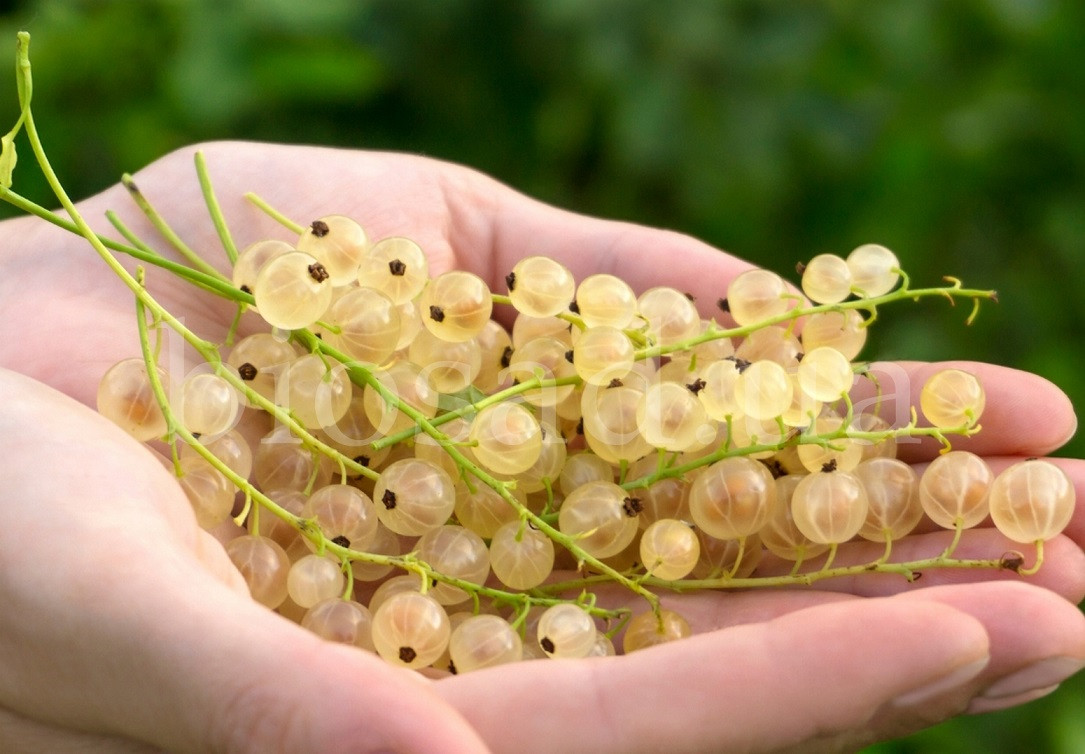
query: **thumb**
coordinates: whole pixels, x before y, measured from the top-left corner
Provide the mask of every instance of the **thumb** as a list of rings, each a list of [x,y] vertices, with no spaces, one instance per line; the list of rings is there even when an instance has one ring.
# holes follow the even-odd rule
[[[156,709],[160,704],[148,704],[130,724],[137,736],[174,750],[239,752],[376,751],[419,752],[482,752],[485,748],[463,718],[433,692],[432,683],[412,672],[388,666],[376,656],[357,649],[325,642],[255,604],[236,604],[236,597],[226,588],[212,598],[206,583],[183,612],[183,618],[168,626],[148,625],[161,639],[146,647],[141,671],[153,682],[151,692],[169,709]],[[174,710],[176,729],[168,732],[160,722]]]
[[[172,477],[131,438],[89,409],[28,378],[0,369],[0,394],[20,397],[0,406],[0,509],[5,515],[0,544],[0,708],[52,728],[144,742],[178,752],[436,751],[477,752],[485,749],[460,715],[434,695],[429,682],[360,650],[324,642],[249,599],[222,548],[196,526],[191,507]]]

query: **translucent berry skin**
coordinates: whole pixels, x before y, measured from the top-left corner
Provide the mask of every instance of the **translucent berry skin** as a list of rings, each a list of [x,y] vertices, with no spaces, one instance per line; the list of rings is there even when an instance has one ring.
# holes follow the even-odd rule
[[[252,451],[245,438],[238,430],[232,429],[215,438],[210,438],[205,443],[202,438],[196,442],[200,444],[226,466],[243,479],[248,479],[251,473],[253,462]],[[180,449],[180,458],[200,455],[191,445],[183,444]]]
[[[662,609],[658,618],[653,612],[642,613],[630,620],[623,638],[623,650],[626,654],[653,646],[689,637],[692,633],[689,623],[679,614],[670,610]]]
[[[376,613],[383,604],[393,596],[402,592],[421,593],[422,582],[419,573],[402,573],[382,582],[373,593],[370,598],[368,606],[372,613]]]
[[[865,490],[859,479],[851,473],[843,471],[809,473],[797,486],[792,495],[792,515],[795,525],[807,538],[816,543],[831,545],[845,542],[856,536],[866,519],[868,504]]]
[[[607,385],[614,379],[621,379],[632,369],[634,358],[634,347],[628,336],[620,329],[598,325],[582,333],[573,349],[573,364],[577,373],[584,381],[594,385]]]
[[[398,305],[410,302],[421,292],[428,279],[429,271],[427,258],[419,245],[410,239],[399,237],[390,237],[381,240],[371,246],[361,259],[358,269],[358,282],[363,287],[370,287],[380,291]]]
[[[780,416],[791,407],[794,387],[785,369],[777,363],[769,360],[761,360],[750,365],[739,376],[735,384],[735,401],[740,411],[753,419],[766,420]]]
[[[306,613],[301,622],[301,626],[329,641],[350,645],[369,651],[375,651],[372,639],[372,616],[368,608],[355,602],[335,597],[314,604]]]
[[[386,370],[375,372],[374,375],[383,386],[403,402],[418,410],[429,419],[437,414],[439,397],[417,365],[406,361],[400,361],[395,363]],[[385,435],[394,434],[414,426],[413,420],[384,399],[378,390],[371,385],[367,385],[363,390],[363,406],[366,417],[378,433]]]
[[[515,475],[517,487],[527,493],[545,490],[548,483],[556,481],[566,461],[568,451],[565,438],[552,423],[542,420],[540,424],[542,440],[539,456],[529,468]]]
[[[622,461],[634,462],[651,451],[652,447],[641,433],[637,416],[639,406],[644,395],[644,391],[636,387],[625,385],[612,388],[601,388],[589,385],[584,388],[581,399],[584,435],[589,447],[596,455],[613,464],[618,464]]]
[[[345,577],[339,563],[326,557],[314,554],[310,554],[302,557],[291,566],[287,579],[288,596],[299,606],[307,609],[321,601],[335,597],[342,593],[345,583]]]
[[[384,468],[375,486],[373,496],[381,523],[397,534],[409,536],[419,536],[445,523],[454,510],[455,500],[455,491],[453,483],[447,473],[437,465],[421,459],[409,458],[396,461]]]
[[[664,580],[675,580],[683,578],[692,571],[698,560],[700,553],[700,543],[694,530],[685,522],[672,519],[661,519],[648,526],[643,532],[639,545],[640,561],[651,575]]]
[[[633,291],[627,283],[612,275],[601,273],[586,277],[579,284],[576,294],[576,301],[582,318],[589,328],[600,326],[608,326],[621,329],[629,326],[635,317],[637,309],[637,299]]]
[[[654,447],[680,453],[695,447],[703,447],[714,431],[714,424],[709,421],[703,405],[692,391],[684,385],[672,382],[662,382],[649,387],[638,403],[636,415],[639,430],[646,441]]]
[[[311,450],[307,448],[284,426],[279,426],[263,437],[255,450],[253,462],[253,478],[263,490],[303,490],[311,483],[322,486],[330,480],[330,468],[318,462]]]
[[[511,343],[514,349],[520,349],[535,339],[547,337],[559,340],[564,346],[564,351],[572,346],[572,324],[556,316],[550,317],[534,317],[522,313],[517,315],[511,330]]]
[[[458,342],[451,342],[438,338],[423,327],[408,347],[408,358],[418,365],[433,389],[438,392],[449,394],[459,392],[474,382],[481,369],[482,363],[482,350],[477,337]]]
[[[534,415],[522,406],[514,403],[499,403],[485,408],[477,414],[471,424],[469,439],[474,444],[473,451],[475,458],[488,469],[500,474],[513,475],[526,471],[536,462],[542,450],[542,430]]]
[[[504,584],[512,589],[527,590],[539,585],[549,576],[554,567],[555,550],[553,541],[542,532],[527,526],[522,526],[518,518],[503,525],[494,533],[490,546],[491,567],[496,577]]]
[[[676,478],[664,478],[654,482],[647,487],[638,487],[630,491],[639,497],[642,509],[638,516],[638,525],[642,530],[646,529],[653,523],[662,519],[677,519],[683,521],[691,521],[687,500],[689,485],[688,480]],[[632,480],[653,475],[658,467],[658,459],[648,456],[629,467],[626,478]]]
[[[660,345],[671,345],[693,336],[699,332],[701,324],[700,317],[694,304],[684,293],[672,288],[662,286],[649,289],[638,298],[638,312],[647,323],[647,331],[654,342]]]
[[[792,513],[791,502],[795,489],[804,477],[804,474],[789,474],[775,479],[778,502],[773,516],[759,534],[761,542],[768,551],[781,558],[794,561],[810,559],[823,553],[829,548],[826,544],[812,542],[795,524]]]
[[[750,325],[784,313],[795,303],[788,298],[789,291],[783,279],[777,274],[767,270],[756,269],[744,272],[735,278],[728,287],[727,298],[731,315],[740,326]]]
[[[367,551],[374,554],[387,555],[402,555],[402,546],[399,536],[378,522],[377,530],[373,540],[367,547]],[[385,577],[393,571],[393,566],[358,561],[354,563],[352,569],[355,580],[363,582],[377,581]]]
[[[378,653],[385,661],[401,667],[418,668],[430,665],[446,650],[450,635],[450,622],[445,609],[429,596],[414,592],[402,592],[389,598],[373,613],[372,630],[373,643]]]
[[[295,251],[280,255],[265,264],[257,277],[254,295],[261,316],[272,326],[291,330],[310,326],[324,315],[332,301],[333,286],[319,262],[311,255]]]
[[[717,539],[698,529],[697,533],[701,548],[700,557],[692,572],[693,579],[711,579],[718,578],[725,574],[739,578],[744,578],[751,575],[759,564],[763,554],[763,549],[760,544],[759,534],[749,535],[744,541],[737,539]],[[736,562],[741,554],[741,561]]]
[[[709,417],[720,421],[725,421],[727,417],[739,414],[740,410],[735,398],[735,385],[740,375],[738,368],[734,360],[723,359],[712,363],[702,372],[701,377],[705,384],[698,393],[698,398],[704,406]]]
[[[210,373],[201,373],[193,375],[186,379],[182,386],[181,405],[182,422],[189,431],[196,434],[214,436],[229,430],[237,420],[240,406],[239,395],[232,385],[223,377]]]
[[[544,256],[531,256],[520,260],[513,269],[512,274],[506,279],[509,284],[509,297],[514,307],[520,312],[536,317],[554,316],[566,310],[573,299],[576,289],[576,282],[571,272],[563,264]]]
[[[504,619],[495,615],[482,614],[469,617],[462,621],[451,634],[448,649],[451,661],[456,669],[457,673],[462,673],[516,661],[522,660],[522,641],[517,631]]]
[[[814,257],[806,264],[802,274],[801,286],[803,291],[813,302],[821,304],[842,302],[850,294],[852,285],[852,273],[846,261],[841,257],[830,254],[822,254]]]
[[[490,290],[484,281],[476,275],[465,271],[453,270],[433,278],[423,290],[418,303],[424,326],[437,337],[454,342],[465,341],[479,334],[489,320],[492,312],[492,300]]]
[[[690,512],[695,524],[707,534],[721,540],[736,539],[754,534],[762,528],[772,515],[776,502],[776,490],[771,474],[763,464],[744,457],[735,457],[721,460],[707,467],[691,484],[689,495]]]
[[[332,484],[316,490],[309,496],[302,514],[308,518],[312,517],[328,539],[345,538],[353,549],[364,550],[374,541],[377,532],[378,516],[375,504],[364,492],[352,486],[344,484]]]
[[[734,349],[734,357],[754,363],[765,360],[775,362],[789,372],[794,372],[798,366],[802,345],[798,338],[785,326],[773,325],[754,330]]]
[[[852,472],[860,479],[867,493],[869,507],[867,517],[858,534],[865,539],[875,541],[898,540],[910,533],[924,516],[918,493],[918,475],[911,466],[895,458],[878,457],[864,460]]]
[[[934,427],[949,428],[975,424],[982,414],[985,406],[985,393],[978,379],[970,373],[957,369],[946,369],[938,372],[931,376],[924,385],[920,394],[920,406],[924,416]]]
[[[852,288],[858,295],[869,298],[884,295],[895,287],[899,279],[899,261],[891,250],[876,244],[865,244],[854,249],[848,256],[846,261],[852,277]]]
[[[327,362],[318,354],[308,354],[294,361],[281,376],[276,386],[276,402],[289,409],[306,428],[320,428],[334,426],[346,413],[350,406],[353,394],[353,386],[344,365],[334,362]]]
[[[463,526],[487,539],[493,538],[503,524],[514,521],[519,522],[517,510],[488,485],[476,484],[473,491],[463,481],[456,483],[456,500],[454,509],[457,520]],[[526,493],[518,486],[509,491],[511,495],[526,506]]]
[[[855,310],[820,312],[810,315],[804,324],[801,339],[802,345],[807,352],[824,345],[836,349],[848,360],[854,360],[862,349],[867,337],[867,329],[864,325],[862,314]]]
[[[272,609],[279,607],[287,598],[287,577],[290,567],[290,561],[284,549],[273,540],[255,535],[245,535],[232,539],[225,547],[227,554],[244,579],[254,600]]]
[[[231,279],[235,287],[246,290],[251,293],[254,289],[256,280],[260,271],[267,262],[279,255],[297,250],[289,244],[278,240],[262,240],[249,245],[239,253],[231,274]]]
[[[323,264],[330,276],[330,282],[336,286],[343,286],[356,280],[360,263],[369,246],[369,240],[363,228],[351,218],[340,215],[329,215],[320,218],[312,223],[300,236],[297,243],[298,250],[308,253],[317,259]]]
[[[974,527],[984,520],[989,510],[989,493],[993,475],[983,458],[967,451],[951,451],[934,459],[921,476],[919,487],[920,500],[925,513],[935,524],[948,529]]]
[[[797,369],[799,387],[810,397],[818,401],[834,401],[850,390],[854,376],[850,362],[837,350],[823,346],[807,352]]]
[[[295,528],[276,516],[272,515],[264,515],[259,517],[251,516],[246,520],[246,528],[249,533],[270,539],[285,550],[289,548],[294,551],[301,536]],[[293,490],[281,490],[266,488],[264,494],[283,509],[295,515],[301,515],[307,497],[301,491]]]
[[[561,490],[565,495],[570,495],[578,488],[590,482],[597,481],[614,482],[614,468],[605,460],[589,451],[570,455],[562,469],[558,479],[558,483]]]
[[[548,656],[558,658],[579,658],[587,656],[595,646],[596,628],[594,622],[590,615],[577,605],[565,603],[547,608],[539,619],[536,633],[539,644]]]
[[[480,365],[473,381],[475,387],[487,394],[495,391],[504,384],[501,375],[505,367],[502,363],[507,349],[511,348],[511,338],[508,332],[496,321],[490,320],[480,333],[474,338],[480,347]]]
[[[600,481],[586,484],[566,497],[559,512],[558,528],[564,533],[577,538],[577,544],[591,555],[600,558],[610,557],[617,554],[630,544],[638,531],[636,510],[630,508],[627,502],[629,495],[623,488],[611,482]]]
[[[825,446],[814,443],[803,443],[796,448],[798,459],[808,472],[817,472],[822,470],[826,464],[833,464],[837,470],[852,471],[862,460],[864,447],[851,438],[837,438]],[[827,412],[817,418],[814,424],[814,429],[817,434],[831,434],[839,431],[843,424],[843,418]]]
[[[997,529],[1009,539],[1022,543],[1031,543],[1050,539],[1062,532],[1069,523],[1075,508],[1075,489],[1065,472],[1050,462],[1038,458],[1017,463],[1002,471],[992,483],[989,500],[991,518]]]
[[[163,436],[166,431],[166,421],[152,390],[144,361],[138,357],[120,361],[109,369],[100,381],[97,396],[97,408],[100,414],[111,420],[140,442],[146,442]],[[159,367],[158,374],[164,385],[168,385],[168,379],[165,371]]]
[[[460,526],[442,525],[422,535],[415,546],[420,559],[427,563],[437,572],[480,585],[485,583],[490,571],[490,559],[488,547],[479,535]],[[446,583],[438,583],[427,592],[442,605],[455,605],[468,599],[470,595],[461,589]]]
[[[226,362],[238,371],[249,387],[265,398],[273,400],[275,396],[275,387],[278,377],[300,353],[290,342],[270,333],[254,333],[240,340],[231,351]],[[247,405],[253,405],[246,399]]]
[[[554,337],[542,336],[533,339],[515,348],[511,356],[508,371],[509,376],[521,382],[534,379],[538,375],[547,380],[575,376],[575,366],[565,357],[570,347],[564,342]],[[559,386],[549,386],[532,389],[522,393],[524,400],[536,406],[545,407],[553,406],[573,393],[575,387],[571,384]]]
[[[421,315],[415,300],[396,303],[400,321],[400,336],[396,344],[396,351],[408,347],[415,337],[423,328]]]
[[[197,522],[203,529],[211,529],[227,520],[232,510],[236,489],[230,481],[218,470],[202,457],[197,456],[183,459],[179,462],[179,482],[193,508]]]
[[[350,290],[335,299],[326,314],[325,319],[339,328],[339,333],[327,333],[324,337],[353,359],[367,364],[378,365],[384,364],[395,351],[398,345],[402,328],[400,310],[388,297],[376,289],[362,287]]]

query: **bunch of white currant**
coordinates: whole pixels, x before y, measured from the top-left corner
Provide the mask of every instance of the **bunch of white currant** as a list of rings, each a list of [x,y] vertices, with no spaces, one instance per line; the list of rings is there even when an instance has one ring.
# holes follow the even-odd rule
[[[158,253],[109,214],[128,244],[95,235],[49,166],[31,111],[29,35],[19,32],[16,56],[20,118],[0,142],[0,199],[84,237],[135,296],[142,357],[123,360],[102,376],[98,409],[139,440],[157,445],[191,503],[197,522],[219,538],[256,600],[328,638],[377,652],[394,665],[464,671],[522,659],[615,653],[611,639],[624,629],[624,652],[689,635],[685,619],[660,607],[658,591],[809,584],[823,579],[872,571],[912,578],[927,568],[1039,568],[1044,542],[1067,526],[1074,503],[1072,485],[1057,467],[1040,459],[1022,462],[994,477],[980,457],[950,448],[947,436],[978,432],[985,396],[976,377],[954,368],[934,374],[922,388],[919,410],[896,422],[882,417],[878,382],[857,357],[881,304],[928,297],[981,301],[994,292],[947,286],[913,289],[890,250],[865,244],[843,258],[821,254],[803,267],[801,297],[770,271],[748,271],[730,282],[716,319],[703,320],[687,294],[662,286],[638,294],[615,276],[598,274],[576,282],[566,267],[546,257],[525,257],[507,274],[507,296],[464,270],[431,276],[424,251],[406,237],[373,241],[353,219],[329,215],[302,227],[251,197],[296,234],[293,244],[269,239],[237,252],[197,152],[196,165],[207,206],[233,267],[231,280],[186,246],[130,181],[123,183],[183,262]],[[112,252],[161,267],[238,305],[238,317],[225,338],[203,339],[165,309]],[[1034,566],[1016,553],[989,560],[953,558],[961,532],[989,517],[1007,538],[1037,547]],[[43,176],[68,214],[51,212],[12,191],[16,135],[24,129]],[[954,532],[941,556],[906,562],[892,559],[894,544],[922,523]],[[158,364],[163,329],[178,333],[206,363],[173,378]],[[895,456],[897,439],[923,437],[940,441],[945,450],[921,476]],[[598,606],[591,590],[611,582],[646,600],[646,611]],[[838,546],[856,537],[881,543],[876,559],[835,565]],[[269,328],[232,342],[245,310],[256,311]],[[495,304],[516,310],[511,331],[490,318]],[[878,397],[853,403],[863,387]]]
[[[878,304],[922,295],[985,296],[958,286],[910,290],[893,253],[879,245],[861,246],[845,257],[818,255],[803,268],[801,298],[775,273],[756,269],[735,278],[720,301],[720,322],[702,319],[690,297],[667,286],[636,293],[618,277],[599,273],[577,282],[563,264],[539,256],[522,259],[507,275],[507,297],[470,272],[452,271],[430,277],[425,251],[406,237],[371,241],[358,222],[334,214],[311,223],[293,243],[267,239],[240,252],[231,276],[240,301],[250,302],[270,330],[242,338],[223,356],[176,384],[147,356],[119,362],[101,380],[98,409],[140,440],[172,442],[176,473],[202,526],[217,533],[257,600],[329,639],[376,651],[393,664],[464,671],[522,659],[615,653],[610,637],[623,626],[625,651],[689,635],[682,616],[659,608],[654,590],[802,583],[855,570],[832,564],[838,545],[857,537],[885,544],[883,556],[858,568],[911,574],[916,565],[893,563],[890,546],[927,519],[956,533],[952,545],[924,567],[978,564],[951,558],[960,531],[988,518],[1014,542],[1041,544],[1068,524],[1074,489],[1060,469],[1040,459],[1019,463],[995,477],[982,459],[966,451],[944,452],[921,475],[895,457],[897,438],[973,433],[984,407],[984,391],[975,376],[953,368],[935,374],[921,389],[923,423],[892,427],[876,411],[857,411],[849,395],[866,368],[856,361]],[[625,626],[630,611],[596,608],[589,589],[613,580],[647,597],[651,608]],[[491,318],[495,303],[516,308],[511,331]],[[790,570],[758,567],[791,560]],[[555,569],[572,572],[556,584]]]

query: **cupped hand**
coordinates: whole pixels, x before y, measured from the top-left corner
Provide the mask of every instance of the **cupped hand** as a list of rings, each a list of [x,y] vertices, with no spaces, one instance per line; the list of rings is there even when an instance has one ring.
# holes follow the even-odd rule
[[[695,638],[617,658],[523,663],[431,682],[385,667],[372,656],[321,642],[251,602],[218,545],[198,529],[177,486],[149,455],[103,421],[53,390],[90,404],[104,369],[137,350],[132,298],[84,242],[34,219],[4,222],[0,262],[0,368],[0,477],[0,601],[0,745],[13,751],[97,746],[103,752],[145,745],[179,751],[364,751],[382,748],[422,751],[495,750],[705,751],[845,748],[912,731],[959,713],[1007,707],[1048,691],[1085,660],[1085,620],[1074,606],[1085,594],[1085,514],[1079,512],[1065,536],[1050,542],[1043,570],[1028,580],[1006,573],[928,573],[916,586],[878,575],[815,589],[693,594],[665,598],[694,624]],[[496,289],[517,258],[544,253],[566,262],[578,278],[602,270],[620,275],[638,290],[672,284],[695,295],[707,315],[732,277],[751,266],[679,234],[578,216],[532,201],[471,170],[412,156],[251,144],[213,144],[203,147],[218,195],[238,245],[287,233],[240,198],[252,190],[302,223],[329,212],[352,215],[376,238],[405,234],[423,245],[436,272],[458,266],[479,273]],[[1077,423],[1067,397],[1038,376],[976,364],[989,396],[982,434],[962,445],[988,457],[994,466],[1055,449],[1071,435]],[[226,261],[200,199],[189,149],[170,155],[135,175],[135,182],[192,247],[224,270]],[[149,288],[198,335],[219,339],[233,315],[233,307],[150,269]],[[145,239],[155,235],[117,186],[80,206],[103,233],[102,213],[113,208]],[[961,546],[975,557],[997,557],[1011,546],[991,529],[967,532]],[[946,534],[927,531],[898,545],[918,557],[942,552]],[[1085,464],[1060,460],[1081,495],[1085,487]],[[901,394],[914,402],[920,381],[917,375]],[[908,460],[923,463],[933,452],[924,446]],[[919,375],[929,365],[902,365],[904,374]],[[622,594],[603,597],[644,608]]]

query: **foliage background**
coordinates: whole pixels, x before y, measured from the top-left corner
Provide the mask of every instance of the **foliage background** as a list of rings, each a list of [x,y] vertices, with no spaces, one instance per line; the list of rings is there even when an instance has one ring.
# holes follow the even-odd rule
[[[1074,0],[885,0],[870,3],[689,0],[664,4],[645,0],[226,0],[23,1],[0,15],[0,41],[25,28],[34,35],[35,112],[54,163],[73,196],[88,196],[173,148],[203,139],[242,138],[403,150],[464,162],[544,200],[576,210],[679,229],[789,276],[798,260],[876,240],[895,250],[916,282],[954,273],[972,286],[999,288],[1002,305],[987,306],[973,328],[962,327],[964,313],[931,304],[896,308],[872,332],[871,358],[977,358],[1028,369],[1052,378],[1085,410],[1085,290],[1085,5]],[[872,747],[871,752],[1085,752],[1085,678],[1076,678],[1051,697],[1010,712],[954,721],[908,739]],[[23,170],[18,181],[30,197],[49,204],[46,189]],[[0,102],[14,121],[14,84],[2,76]],[[1062,452],[1082,458],[1085,444],[1080,437]]]

